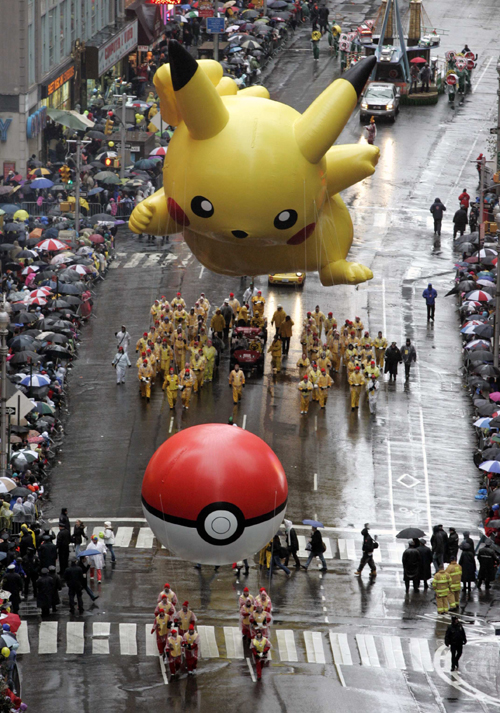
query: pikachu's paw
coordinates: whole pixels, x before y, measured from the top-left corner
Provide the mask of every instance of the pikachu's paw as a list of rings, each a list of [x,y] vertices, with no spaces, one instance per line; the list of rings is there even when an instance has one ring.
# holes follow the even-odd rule
[[[325,286],[329,286],[345,284],[355,285],[364,282],[373,278],[373,273],[369,268],[359,263],[349,262],[345,260],[340,260],[330,263],[323,267],[320,272],[320,277],[321,283]]]
[[[146,199],[140,203],[135,207],[129,220],[129,227],[132,232],[139,234],[147,232],[154,215],[154,211]]]

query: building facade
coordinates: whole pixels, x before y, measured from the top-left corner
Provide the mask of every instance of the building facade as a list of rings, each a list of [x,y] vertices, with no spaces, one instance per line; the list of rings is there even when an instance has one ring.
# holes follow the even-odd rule
[[[0,45],[0,170],[5,175],[12,169],[24,176],[26,172],[26,163],[32,154],[45,160],[47,110],[52,108],[85,110],[91,92],[106,73],[125,74],[128,55],[138,47],[138,19],[127,9],[132,5],[131,0],[0,0],[0,15],[2,19],[2,41]]]

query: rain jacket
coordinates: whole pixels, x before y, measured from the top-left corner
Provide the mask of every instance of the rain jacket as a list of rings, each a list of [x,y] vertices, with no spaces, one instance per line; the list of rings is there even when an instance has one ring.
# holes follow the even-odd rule
[[[466,636],[462,623],[458,622],[457,623],[453,623],[448,626],[445,636],[445,645],[454,648],[464,645],[468,642]]]
[[[474,582],[476,577],[476,566],[473,548],[467,543],[462,543],[461,550],[462,548],[462,553],[460,557],[459,563],[462,569],[462,576],[461,578],[464,583]]]
[[[421,560],[419,550],[415,547],[411,546],[405,550],[402,557],[402,561],[404,572],[404,578],[411,580],[419,578]]]
[[[443,214],[447,209],[438,197],[431,206],[429,211],[432,213],[435,220],[442,220]]]

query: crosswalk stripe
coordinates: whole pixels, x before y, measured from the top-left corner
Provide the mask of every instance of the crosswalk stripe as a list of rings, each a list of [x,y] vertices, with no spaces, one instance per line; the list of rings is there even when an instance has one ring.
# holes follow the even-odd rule
[[[374,562],[379,563],[383,562],[382,561],[382,557],[381,550],[380,546],[373,551],[373,556]]]
[[[224,633],[226,645],[227,658],[232,658],[243,659],[244,657],[242,638],[240,629],[236,627],[224,627]]]
[[[306,631],[304,634],[307,658],[309,663],[313,663],[322,664],[326,663],[322,640],[322,636],[320,632]]]
[[[93,624],[92,654],[110,654],[109,645],[109,638],[111,631],[111,626],[110,622],[94,622]],[[95,637],[106,637],[104,638],[93,638]]]
[[[294,632],[291,630],[280,630],[282,629],[276,631],[280,657],[281,661],[298,662],[298,657],[294,637]]]
[[[329,635],[332,652],[334,660],[337,665],[353,665],[352,658],[348,642],[347,634],[343,633],[338,633],[330,630]]]
[[[432,216],[427,216],[426,219],[426,225],[427,229],[432,230],[434,229],[434,220]]]
[[[137,627],[136,623],[119,623],[120,654],[125,655],[137,655],[137,641],[136,637]]]
[[[28,632],[27,621],[22,621],[20,626],[17,632],[17,638],[19,645],[17,652],[19,654],[29,654],[31,649],[30,650],[30,645]]]
[[[340,559],[347,560],[356,560],[357,558],[355,548],[355,544],[354,540],[350,539],[345,539],[339,538],[337,542],[338,542],[338,548],[340,556]]]
[[[389,554],[389,562],[401,564],[402,558],[403,553],[405,549],[405,545],[402,543],[387,543],[387,547]]]
[[[66,631],[66,654],[84,654],[84,622],[67,622]]]
[[[136,548],[151,548],[153,545],[154,534],[150,528],[145,527],[140,529],[139,534],[137,539]]]
[[[146,624],[145,627],[146,656],[158,656],[158,649],[156,643],[156,636],[155,632],[151,633],[151,624]]]
[[[385,227],[387,223],[387,219],[388,217],[387,213],[383,213],[375,212],[373,217],[374,219],[373,225],[376,227]]]
[[[163,256],[165,254],[161,253],[154,253],[147,256],[147,260],[143,263],[142,267],[147,268],[156,266]]]
[[[410,638],[410,653],[412,661],[413,669],[420,672],[430,672],[434,670],[432,661],[428,645],[428,641],[425,639]]]
[[[142,253],[134,253],[128,262],[121,267],[126,268],[131,268],[135,267],[142,261],[146,254]]]
[[[41,622],[39,630],[39,635],[38,654],[50,654],[57,653],[57,642],[58,622]]]
[[[406,669],[406,666],[402,650],[400,638],[393,636],[382,636],[382,638],[386,660],[388,667],[392,669],[398,669],[402,670]]]
[[[199,626],[197,627],[200,640],[200,653],[203,658],[219,658],[220,656],[215,634],[215,626]]]
[[[356,639],[363,666],[380,667],[380,663],[376,647],[374,636],[368,635],[356,634]]]
[[[132,538],[134,527],[119,527],[115,535],[115,547],[128,547]]]

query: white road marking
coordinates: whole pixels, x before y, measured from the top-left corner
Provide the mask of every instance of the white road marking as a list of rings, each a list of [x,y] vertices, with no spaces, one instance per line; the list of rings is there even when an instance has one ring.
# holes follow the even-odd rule
[[[424,473],[424,480],[426,499],[426,506],[428,525],[428,532],[431,533],[432,531],[431,505],[430,504],[429,477],[428,473],[427,458],[425,434],[423,414],[422,408],[419,406],[419,418],[421,435],[422,453],[422,465]]]
[[[433,230],[434,228],[434,220],[432,216],[433,215],[426,217],[426,228],[429,230]]]
[[[241,630],[236,627],[224,627],[224,633],[226,645],[226,649],[227,657],[230,658],[243,659],[244,657]]]
[[[201,279],[203,275],[204,271],[204,269],[205,269],[203,265],[202,265],[199,276],[199,279]]]
[[[490,57],[485,67],[478,80],[473,86],[470,93],[474,94],[477,90],[477,89],[483,78],[491,63],[494,57]]]
[[[387,548],[389,552],[389,562],[395,564],[401,564],[402,560],[402,556],[406,546],[402,543],[387,543]]]
[[[355,544],[354,540],[350,539],[346,539],[338,538],[338,546],[340,558],[344,560],[356,560],[357,558],[355,548]]]
[[[173,428],[174,422],[174,417],[171,417],[169,429],[169,433],[171,433]]]
[[[93,622],[92,637],[106,637],[104,638],[92,638],[92,654],[110,654],[109,645],[109,640],[111,623],[107,622]]]
[[[119,623],[120,654],[125,655],[137,655],[137,638],[136,640],[137,626],[135,623]]]
[[[243,418],[242,429],[244,430],[246,429],[247,415],[248,414],[244,414]]]
[[[374,227],[385,227],[387,223],[387,213],[374,212],[374,221],[373,223]]]
[[[38,654],[52,654],[57,653],[57,640],[58,622],[41,622],[39,629],[39,637]]]
[[[114,547],[128,547],[132,538],[133,534],[133,527],[119,527],[115,535],[115,542]]]
[[[387,447],[387,458],[388,480],[388,490],[391,520],[393,532],[392,534],[396,535],[396,528],[394,507],[393,490],[392,468],[391,449],[390,441],[388,439],[386,443]]]
[[[250,659],[251,658],[246,658],[246,660],[250,674],[251,677],[253,682],[256,683],[256,678],[253,669]]]
[[[402,670],[406,669],[406,666],[399,637],[393,636],[382,636],[382,638],[386,660],[388,667],[392,669],[398,669]]]
[[[140,528],[139,534],[137,539],[136,548],[151,548],[153,545],[154,534],[150,528]]]
[[[200,653],[202,658],[216,658],[220,657],[219,651],[215,635],[215,626],[198,626],[197,628],[200,639]]]
[[[147,260],[141,265],[141,268],[149,268],[157,266],[164,254],[162,253],[152,253],[147,256]]]
[[[146,652],[146,656],[158,656],[158,649],[156,643],[156,634],[154,631],[151,635],[151,630],[152,624],[145,624],[145,632]]]
[[[168,676],[167,676],[165,664],[162,656],[159,656],[160,667],[163,679],[165,685],[169,685]]]
[[[380,663],[375,643],[374,636],[368,635],[356,634],[356,639],[363,666],[380,667]]]
[[[383,279],[382,282],[382,312],[383,332],[383,336],[386,337],[387,330],[386,313],[386,309],[385,286],[385,279]]]
[[[281,661],[298,662],[298,657],[294,637],[294,632],[291,630],[284,630],[278,629],[276,632],[280,656]]]
[[[129,261],[123,265],[123,268],[133,268],[135,267],[144,259],[145,255],[144,253],[134,253]]]
[[[66,631],[66,654],[84,654],[84,622],[67,622]]]
[[[304,636],[306,647],[307,659],[309,663],[325,664],[326,663],[322,640],[322,636],[321,632],[305,631]]]
[[[412,661],[413,670],[418,672],[433,671],[433,667],[427,640],[414,638],[410,638],[410,653]]]
[[[110,264],[109,268],[111,269],[115,269],[119,267],[120,267],[121,263],[120,258],[124,257],[128,254],[125,252],[116,252],[115,255],[115,260]]]
[[[342,665],[353,665],[353,663],[349,645],[347,635],[346,633],[337,633],[332,630],[329,633],[330,642],[334,659],[335,662]]]
[[[316,491],[318,490],[318,478],[317,473],[314,473],[313,480],[313,490]]]
[[[17,632],[17,638],[19,645],[17,652],[19,654],[30,654],[30,645],[27,625],[27,621],[22,621],[20,626]]]

